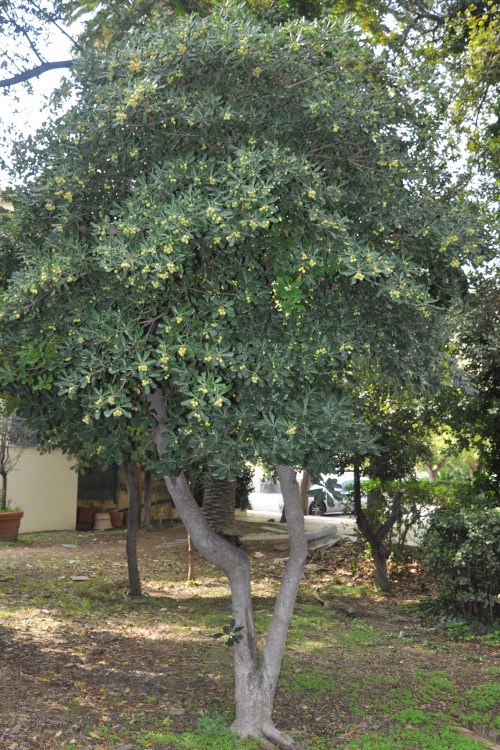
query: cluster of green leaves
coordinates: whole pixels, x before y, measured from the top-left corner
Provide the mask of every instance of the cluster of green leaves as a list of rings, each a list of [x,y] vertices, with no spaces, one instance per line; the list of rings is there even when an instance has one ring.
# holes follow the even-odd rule
[[[491,621],[498,614],[500,570],[500,508],[461,507],[457,502],[435,510],[430,520],[430,524],[423,541],[426,562],[440,587],[445,603],[467,619],[486,619]]]
[[[215,640],[223,639],[224,644],[229,647],[233,646],[243,639],[243,634],[242,636],[243,626],[236,626],[235,620],[231,618],[231,619],[228,625],[224,626],[222,632],[218,632],[212,635],[212,638]]]
[[[205,462],[220,476],[235,475],[245,459],[261,456],[269,463],[303,464],[318,472],[328,464],[332,449],[362,455],[373,446],[369,430],[357,419],[358,395],[367,373],[382,372],[391,384],[421,385],[439,349],[438,309],[462,283],[461,263],[477,253],[477,239],[461,205],[452,205],[445,196],[447,173],[435,147],[425,104],[410,101],[403,80],[360,41],[354,28],[342,23],[294,21],[272,27],[239,9],[224,8],[208,17],[162,18],[97,55],[83,56],[74,67],[74,105],[27,142],[17,164],[17,179],[23,177],[7,241],[15,243],[22,267],[13,274],[2,302],[3,364],[0,379],[46,440],[56,440],[75,453],[82,448],[106,464],[146,443],[153,423],[146,396],[160,389],[167,409],[166,454],[158,470],[169,475],[195,462]]]

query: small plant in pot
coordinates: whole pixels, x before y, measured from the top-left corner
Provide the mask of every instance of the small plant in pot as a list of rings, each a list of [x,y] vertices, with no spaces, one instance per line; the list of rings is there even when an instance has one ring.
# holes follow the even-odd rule
[[[16,448],[13,452],[11,451],[14,422],[14,416],[7,413],[4,401],[0,401],[0,474],[2,481],[0,497],[0,541],[15,541],[18,535],[21,519],[24,515],[23,511],[16,507],[12,507],[7,500],[7,482],[8,474],[16,465],[20,457],[21,451]]]
[[[24,512],[19,508],[6,503],[5,506],[0,506],[0,542],[5,541],[16,541],[18,536],[21,520],[24,514]]]

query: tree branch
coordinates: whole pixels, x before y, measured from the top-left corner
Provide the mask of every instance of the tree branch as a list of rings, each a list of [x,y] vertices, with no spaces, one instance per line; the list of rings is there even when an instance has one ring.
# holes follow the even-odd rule
[[[403,492],[399,490],[394,495],[390,514],[386,521],[380,525],[376,532],[377,539],[383,540],[387,534],[394,525],[400,516],[401,512],[401,503],[403,495]]]
[[[53,69],[71,68],[73,64],[73,60],[61,60],[63,61],[47,62],[11,77],[6,79],[0,79],[0,88],[7,88],[29,80],[39,76]]]
[[[41,55],[28,33],[27,28],[20,23],[14,18],[5,10],[4,11],[5,16],[14,30],[14,32],[20,34],[25,37],[30,48],[35,56],[39,60],[40,64],[44,64],[46,61]]]
[[[359,464],[354,464],[354,490],[353,495],[355,520],[358,528],[363,537],[371,544],[375,544],[377,540],[375,534],[372,530],[361,504],[361,495],[360,472]]]
[[[289,538],[290,549],[289,558],[276,601],[263,652],[263,672],[271,679],[274,689],[277,682],[281,665],[281,661],[290,620],[292,616],[297,593],[303,576],[308,549],[304,526],[304,516],[300,500],[299,487],[296,480],[295,472],[291,467],[284,465],[277,465],[276,469],[284,502]]]

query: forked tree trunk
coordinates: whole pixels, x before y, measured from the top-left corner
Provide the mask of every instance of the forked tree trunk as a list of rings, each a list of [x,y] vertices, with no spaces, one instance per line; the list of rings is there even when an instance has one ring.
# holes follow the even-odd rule
[[[287,466],[278,466],[277,471],[285,504],[290,543],[290,554],[275,605],[262,654],[258,657],[251,594],[251,574],[248,554],[240,547],[236,547],[211,529],[192,494],[184,474],[174,477],[164,477],[167,487],[182,521],[200,553],[210,562],[225,572],[229,580],[232,599],[232,616],[237,626],[242,626],[242,639],[234,647],[235,701],[236,716],[231,728],[241,736],[253,736],[265,738],[279,747],[291,750],[299,747],[294,741],[275,727],[272,720],[274,697],[281,666],[286,637],[307,555],[307,544],[298,486],[293,469]],[[165,452],[162,431],[168,429],[168,421],[161,389],[148,396],[151,408],[160,426],[154,432],[154,439],[160,458]]]
[[[312,480],[312,476],[310,472],[306,469],[304,469],[300,483],[300,489],[299,489],[302,508],[305,517],[308,513],[308,503],[309,495],[308,497],[309,490],[311,486]],[[286,516],[285,507],[283,507],[282,513],[280,519],[280,523],[286,523]]]
[[[387,567],[387,552],[384,540],[400,516],[401,508],[402,492],[396,492],[393,499],[391,511],[386,521],[382,523],[376,520],[371,523],[364,511],[361,504],[360,468],[355,464],[354,469],[354,513],[358,529],[363,537],[368,543],[373,557],[375,582],[378,588],[385,593],[389,592],[391,587]],[[372,517],[377,519],[377,514]]]
[[[128,507],[126,547],[129,583],[129,595],[134,598],[142,596],[140,578],[137,557],[137,542],[139,499],[139,492],[136,461],[128,459],[125,463],[128,493]]]
[[[433,483],[437,481],[439,473],[446,465],[451,457],[446,456],[434,465],[436,466],[432,466],[429,464],[424,464],[425,470],[428,476],[429,481]]]

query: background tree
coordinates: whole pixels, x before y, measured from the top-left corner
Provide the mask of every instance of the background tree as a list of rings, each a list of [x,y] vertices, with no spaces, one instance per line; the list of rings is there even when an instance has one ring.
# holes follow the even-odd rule
[[[395,525],[400,519],[403,508],[404,494],[402,488],[394,486],[394,480],[412,477],[417,461],[427,451],[426,442],[429,427],[425,422],[425,396],[420,398],[407,392],[394,395],[383,385],[374,382],[366,390],[363,415],[373,434],[377,435],[377,452],[345,458],[354,467],[353,507],[357,526],[362,538],[368,543],[373,560],[376,585],[384,592],[390,591],[390,583],[387,566],[388,552],[386,541]],[[362,504],[361,473],[372,480],[366,490],[366,508]]]
[[[461,204],[454,207],[447,193],[448,178],[428,125],[426,102],[408,97],[403,84],[346,24],[294,22],[272,27],[238,11],[225,9],[206,18],[160,19],[98,55],[83,56],[73,67],[75,105],[25,144],[17,164],[16,208],[10,232],[21,256],[21,268],[12,277],[2,305],[3,382],[32,422],[75,433],[105,462],[123,457],[125,441],[152,430],[159,460],[152,468],[162,473],[177,509],[199,552],[227,573],[232,593],[233,618],[243,637],[233,648],[236,679],[236,732],[262,736],[286,748],[294,743],[274,727],[271,713],[286,635],[307,552],[300,499],[293,466],[307,466],[315,475],[330,465],[332,452],[365,455],[374,441],[360,418],[354,387],[362,388],[356,357],[383,374],[394,387],[421,388],[439,365],[441,304],[462,285],[461,265],[478,243]],[[290,555],[262,653],[258,654],[252,609],[249,556],[210,529],[182,471],[204,463],[217,478],[233,480],[249,459],[276,466],[283,494],[290,537]]]
[[[17,432],[16,427],[16,417],[9,411],[4,400],[0,399],[0,474],[2,482],[0,500],[0,510],[8,510],[8,475],[14,469],[18,462],[22,452],[22,447],[12,444]]]
[[[479,454],[479,468],[487,480],[487,484],[498,492],[500,485],[500,281],[500,274],[497,268],[491,270],[490,274],[478,277],[471,290],[465,314],[461,318],[459,328],[459,341],[466,368],[476,389],[468,398],[462,400],[458,413],[462,428],[460,432],[465,444],[475,447]]]

